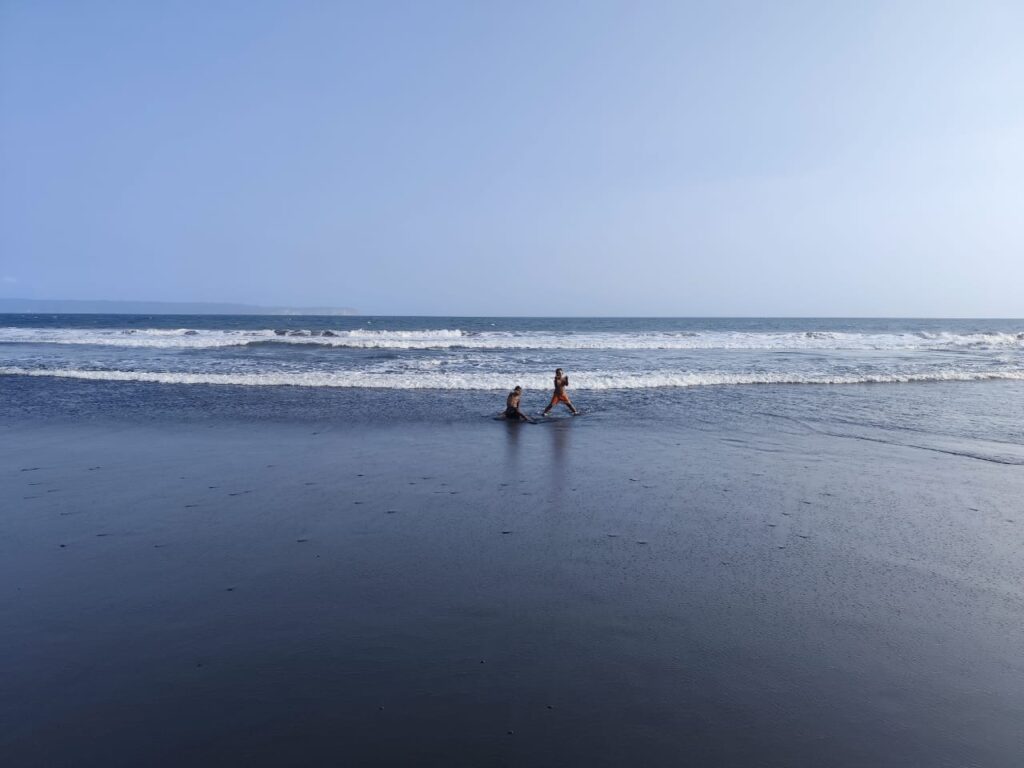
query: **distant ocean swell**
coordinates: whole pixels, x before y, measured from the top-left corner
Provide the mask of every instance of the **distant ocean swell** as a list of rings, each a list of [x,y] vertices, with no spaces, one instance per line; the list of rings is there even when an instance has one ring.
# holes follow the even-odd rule
[[[977,349],[1024,349],[1024,332],[951,333],[947,332],[866,333],[809,331],[769,332],[719,331],[649,332],[520,332],[514,331],[472,332],[455,329],[427,330],[331,330],[261,329],[255,330],[157,329],[25,328],[0,328],[0,344],[83,345],[129,348],[178,349],[208,349],[265,345],[309,345],[327,348],[354,349],[432,350],[441,349],[518,350],[542,349],[581,350],[882,350]]]
[[[549,388],[549,376],[531,375],[519,377],[495,373],[437,373],[425,372],[389,374],[354,371],[337,372],[195,373],[116,370],[58,369],[36,369],[16,367],[0,367],[0,376],[52,377],[104,381],[143,382],[192,385],[278,386],[397,389],[480,390],[504,390],[517,383],[529,389],[542,390]],[[694,373],[662,371],[648,374],[620,374],[613,372],[589,372],[573,376],[572,385],[575,390],[614,390],[716,386],[784,384],[831,385],[1007,380],[1024,381],[1024,370],[1015,369],[971,372],[950,369],[918,373],[892,373],[837,375],[772,372],[750,374],[713,372]]]

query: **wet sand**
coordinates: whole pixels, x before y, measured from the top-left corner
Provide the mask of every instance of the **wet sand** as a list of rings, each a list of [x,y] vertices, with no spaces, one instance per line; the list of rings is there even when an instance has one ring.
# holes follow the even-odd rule
[[[7,423],[0,430],[0,659],[0,749],[7,765],[501,765],[1016,766],[1024,763],[1024,467],[939,452],[763,425],[745,431],[679,424],[656,427],[580,419],[535,426],[494,423],[370,425]]]

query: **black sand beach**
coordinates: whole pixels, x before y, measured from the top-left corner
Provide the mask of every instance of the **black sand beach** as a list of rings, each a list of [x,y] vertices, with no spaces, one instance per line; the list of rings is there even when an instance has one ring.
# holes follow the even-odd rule
[[[1024,508],[1024,467],[932,450],[826,435],[765,417],[741,429],[694,419],[653,425],[585,418],[535,426],[476,421],[434,424],[227,422],[7,419],[0,430],[3,530],[0,540],[0,751],[11,766],[228,765],[500,765],[1017,766],[1024,757]]]

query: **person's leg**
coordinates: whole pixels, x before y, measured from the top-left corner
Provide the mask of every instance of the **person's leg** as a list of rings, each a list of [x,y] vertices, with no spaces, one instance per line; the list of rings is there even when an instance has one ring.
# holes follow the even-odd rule
[[[549,403],[542,413],[543,417],[547,415],[559,401],[559,397],[556,395],[554,395]]]

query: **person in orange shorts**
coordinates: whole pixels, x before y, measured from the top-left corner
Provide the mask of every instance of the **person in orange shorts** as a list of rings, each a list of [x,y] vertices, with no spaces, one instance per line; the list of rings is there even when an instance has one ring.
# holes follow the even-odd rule
[[[554,381],[554,392],[551,401],[541,414],[545,417],[557,404],[562,403],[566,405],[574,415],[578,415],[578,411],[573,404],[567,394],[567,389],[569,385],[569,380],[561,368],[555,370]]]

